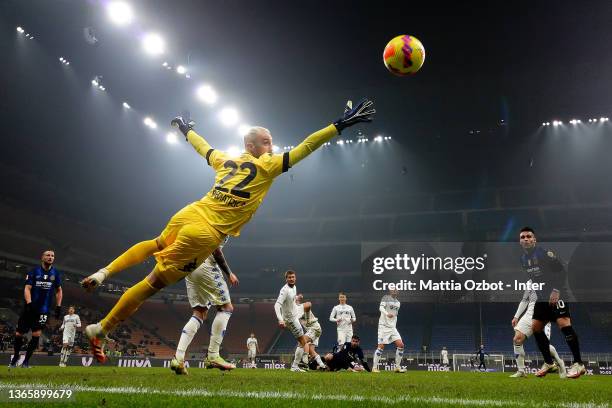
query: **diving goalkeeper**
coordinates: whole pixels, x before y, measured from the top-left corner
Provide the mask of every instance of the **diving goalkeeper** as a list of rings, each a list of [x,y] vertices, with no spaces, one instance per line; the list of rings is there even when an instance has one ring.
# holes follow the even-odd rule
[[[193,130],[194,122],[183,116],[176,117],[170,123],[181,131],[187,140],[215,171],[215,184],[201,200],[188,205],[173,216],[159,237],[141,242],[133,246],[108,265],[83,280],[81,285],[88,290],[93,290],[106,279],[127,268],[140,263],[153,254],[157,264],[148,276],[125,292],[107,315],[98,323],[87,326],[85,332],[90,341],[92,353],[98,362],[104,363],[106,359],[103,349],[104,339],[117,325],[135,313],[144,301],[165,287],[182,279],[198,267],[220,244],[227,235],[238,236],[242,227],[249,221],[267,193],[275,178],[289,169],[346,128],[360,122],[371,122],[375,113],[372,101],[365,99],[353,108],[349,100],[342,117],[328,126],[310,135],[296,147],[282,154],[273,154],[272,136],[268,130],[262,127],[252,127],[244,138],[245,151],[239,158],[231,158],[225,153],[211,147],[207,141]]]

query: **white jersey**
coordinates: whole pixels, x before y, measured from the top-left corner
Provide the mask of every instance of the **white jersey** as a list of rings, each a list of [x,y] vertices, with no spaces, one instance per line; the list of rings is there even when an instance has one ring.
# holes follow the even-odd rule
[[[379,310],[381,313],[379,320],[379,327],[394,328],[396,327],[398,313],[400,306],[399,300],[388,295],[385,295],[381,301],[379,308]],[[390,314],[392,317],[387,316]]]
[[[313,313],[311,308],[308,312],[304,312],[304,306],[302,305],[298,305],[297,308],[300,322],[305,328],[309,328],[315,326],[319,326],[318,321],[318,320]]]
[[[249,351],[256,351],[258,343],[257,339],[249,337],[246,342],[247,347]]]
[[[334,307],[330,315],[330,321],[337,323],[337,330],[347,330],[352,329],[352,325],[356,320],[355,313],[351,305],[346,304],[339,304]]]
[[[219,267],[214,256],[212,254],[192,272],[186,276],[185,281],[188,299],[191,307],[201,307],[208,308],[213,305],[218,306],[230,303],[231,299],[228,286],[223,273]],[[219,246],[220,249],[226,244],[228,239],[226,238]]]
[[[298,315],[301,323],[306,330],[305,336],[311,339],[313,345],[317,347],[322,333],[322,329],[317,319],[313,313],[312,309],[307,312],[304,311],[304,304],[297,305]]]
[[[79,317],[76,313],[71,315],[69,314],[64,316],[63,322],[60,328],[64,333],[65,336],[73,337],[76,333],[76,328],[81,327],[81,322]]]
[[[448,350],[443,350],[441,351],[441,355],[442,363],[444,364],[448,364],[449,360],[448,359]]]
[[[296,293],[297,293],[296,286],[291,287],[286,284],[280,291],[279,295],[275,304],[275,310],[277,317],[278,321],[284,321],[291,320],[299,318],[297,308],[295,301]]]
[[[537,292],[532,289],[525,289],[523,296],[515,314],[515,318],[519,320],[513,329],[522,333],[527,337],[531,337],[533,333],[532,324],[532,319],[535,306],[537,299]],[[549,322],[544,326],[544,331],[549,340],[551,336],[551,323]],[[526,282],[531,285],[531,279]]]
[[[537,301],[537,294],[535,290],[529,288],[524,290],[523,296],[515,314],[515,318],[520,318],[524,314],[528,314],[532,315],[535,305]],[[532,282],[530,278],[527,282],[528,288]]]

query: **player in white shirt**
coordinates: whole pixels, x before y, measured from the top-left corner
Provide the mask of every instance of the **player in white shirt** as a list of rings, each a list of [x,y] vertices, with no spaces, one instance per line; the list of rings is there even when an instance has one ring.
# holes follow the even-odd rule
[[[379,372],[378,365],[383,350],[385,345],[393,343],[396,347],[395,366],[395,372],[402,373],[407,371],[401,365],[404,349],[404,345],[400,335],[396,327],[397,321],[397,317],[400,306],[400,302],[397,298],[398,294],[398,290],[391,290],[388,295],[383,296],[379,308],[380,314],[378,329],[378,342],[377,349],[374,354],[372,372],[375,373]]]
[[[259,353],[259,349],[258,342],[256,338],[254,333],[251,333],[249,338],[247,339],[246,344],[248,354],[248,358],[250,359],[252,368],[256,368],[256,354]]]
[[[329,320],[337,324],[337,344],[342,345],[347,342],[350,342],[353,335],[353,329],[352,325],[356,320],[355,312],[351,306],[347,304],[347,297],[343,292],[339,292],[339,304],[332,309]]]
[[[326,366],[317,352],[316,354],[316,347],[318,347],[319,339],[322,333],[322,329],[317,319],[312,311],[312,306],[311,302],[302,303],[303,297],[301,293],[296,296],[297,312],[300,322],[306,330],[304,336],[306,337],[306,341],[309,345],[309,351],[307,354],[302,351],[299,353],[303,355],[303,359],[306,365],[309,365],[308,355],[315,361],[320,369],[326,369]],[[296,357],[301,347],[300,344],[296,349]]]
[[[286,285],[281,289],[274,307],[280,329],[288,329],[301,346],[296,349],[295,358],[291,367],[291,371],[300,372],[306,372],[297,366],[302,360],[304,353],[309,354],[310,346],[305,335],[302,327],[299,321],[299,316],[296,301],[296,272],[289,270],[285,272]]]
[[[537,294],[534,290],[527,288],[524,293],[522,299],[512,320],[512,325],[514,329],[513,345],[517,367],[517,372],[511,375],[512,378],[519,378],[527,376],[525,369],[525,351],[523,345],[526,339],[533,334],[532,325],[532,320],[534,309],[537,299]],[[566,368],[564,362],[559,356],[554,346],[550,343],[550,352],[556,363],[557,367],[548,371],[553,372],[558,369],[560,378],[566,378]],[[550,341],[551,334],[551,324],[549,321],[543,330]],[[531,285],[531,279],[526,284]]]
[[[185,278],[188,299],[193,312],[192,316],[183,328],[175,355],[171,362],[170,367],[178,375],[187,374],[187,370],[184,364],[185,354],[188,347],[206,318],[209,309],[213,304],[218,309],[211,327],[211,332],[208,353],[205,363],[207,368],[218,368],[222,370],[232,370],[236,365],[226,362],[219,354],[219,349],[226,331],[227,325],[233,311],[229,290],[223,274],[232,286],[238,285],[239,281],[236,275],[231,271],[223,253],[221,245],[197,268]]]
[[[59,367],[65,367],[72,350],[76,333],[76,329],[81,327],[81,323],[79,315],[75,314],[75,310],[74,306],[70,306],[68,310],[68,314],[64,316],[62,324],[59,330],[63,332],[62,348],[60,356],[60,360]]]
[[[449,364],[448,353],[448,349],[447,351],[446,347],[443,347],[442,351],[441,349],[441,361],[442,365],[448,366]]]

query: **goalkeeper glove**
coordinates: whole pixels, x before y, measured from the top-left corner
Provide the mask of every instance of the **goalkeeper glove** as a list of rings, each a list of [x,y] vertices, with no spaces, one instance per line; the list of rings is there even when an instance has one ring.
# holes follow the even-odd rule
[[[55,319],[57,319],[59,320],[61,316],[62,309],[60,305],[57,305],[55,309]]]
[[[195,123],[194,121],[190,119],[188,115],[183,115],[185,116],[178,116],[174,118],[171,122],[171,126],[178,128],[183,134],[187,141],[187,134],[189,130],[193,129]]]
[[[359,122],[371,122],[376,111],[373,107],[373,101],[364,98],[354,109],[352,106],[352,102],[348,100],[343,116],[333,123],[339,134],[343,131],[342,130]]]

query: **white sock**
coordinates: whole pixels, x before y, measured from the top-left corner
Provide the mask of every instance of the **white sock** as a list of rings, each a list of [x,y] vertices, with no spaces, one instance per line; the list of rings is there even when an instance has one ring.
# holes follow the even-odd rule
[[[382,349],[379,349],[377,348],[374,354],[373,359],[373,368],[378,368],[379,361],[381,356],[382,356]]]
[[[308,364],[309,362],[309,355],[305,353],[304,354],[302,358],[302,361],[304,364]]]
[[[396,368],[401,368],[401,363],[403,355],[404,349],[402,348],[397,348],[396,351],[395,362]]]
[[[319,366],[320,367],[324,368],[325,366],[325,365],[322,360],[320,356],[320,355],[316,354],[318,355],[315,355],[315,360]]]
[[[297,367],[300,361],[301,361],[304,354],[304,349],[300,346],[298,346],[295,351],[295,355],[294,360],[292,364],[292,367]]]
[[[552,356],[553,358],[557,363],[559,367],[561,373],[565,373],[565,366],[564,362],[560,357],[557,352],[555,347],[551,344],[550,344],[549,348]]]
[[[524,372],[525,370],[525,352],[524,347],[522,344],[518,345],[514,344],[514,352],[518,370]]]
[[[208,350],[208,358],[215,358],[219,356],[219,349],[226,331],[227,325],[232,313],[224,310],[221,310],[216,313],[211,329],[211,333],[210,342]]]
[[[67,347],[65,352],[64,359],[64,364],[66,364],[68,360],[69,355],[71,354],[72,348],[73,347],[69,347],[71,346]]]
[[[186,351],[200,327],[202,322],[199,318],[195,316],[191,316],[191,317],[183,328],[177,348],[175,356],[179,362],[184,361]]]

